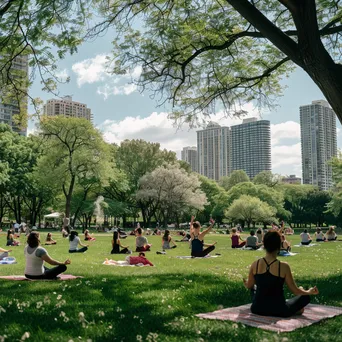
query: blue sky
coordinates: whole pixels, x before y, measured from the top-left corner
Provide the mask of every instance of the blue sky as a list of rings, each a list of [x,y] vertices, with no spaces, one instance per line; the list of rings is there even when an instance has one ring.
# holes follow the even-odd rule
[[[70,83],[59,85],[59,92],[61,96],[72,95],[75,101],[86,103],[88,107],[92,109],[95,125],[103,132],[105,139],[109,142],[119,142],[125,139],[143,139],[154,142],[161,142],[161,147],[175,151],[179,157],[182,147],[196,145],[196,130],[185,126],[180,129],[176,129],[171,121],[167,119],[168,108],[158,106],[156,100],[150,98],[148,93],[140,94],[131,81],[131,77],[118,77],[109,75],[106,71],[105,62],[105,56],[110,55],[111,47],[111,38],[115,36],[109,32],[104,36],[80,46],[78,53],[67,57],[59,63],[59,74],[71,77]],[[299,106],[309,104],[314,100],[324,99],[322,94],[310,78],[302,70],[298,69],[287,78],[282,81],[285,89],[282,97],[278,98],[278,107],[272,112],[261,113],[263,118],[271,121],[272,149],[272,171],[284,175],[295,174],[301,177],[300,131],[299,122]],[[41,91],[41,86],[38,79],[31,88],[31,96],[39,97],[45,101],[53,97],[52,95]],[[230,125],[242,123],[242,119],[233,119],[224,117],[222,113],[218,113],[211,119],[222,125]],[[250,103],[243,108],[249,112],[249,116],[259,115]],[[133,72],[132,78],[138,77],[140,71],[136,68]],[[342,147],[342,139],[338,133],[338,147]],[[33,129],[34,125],[31,121],[29,125],[29,131]],[[342,126],[337,122],[338,132]]]

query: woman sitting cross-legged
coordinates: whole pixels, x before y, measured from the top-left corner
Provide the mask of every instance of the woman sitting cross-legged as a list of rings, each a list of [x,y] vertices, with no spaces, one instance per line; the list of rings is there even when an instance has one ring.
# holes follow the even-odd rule
[[[40,246],[39,233],[37,232],[31,232],[27,239],[27,245],[24,250],[24,254],[26,259],[25,276],[30,279],[55,279],[60,274],[66,271],[67,267],[65,266],[72,262],[68,259],[64,262],[60,262],[51,258],[47,252],[46,249]],[[44,261],[49,264],[57,267],[49,269],[44,266]]]
[[[88,250],[89,245],[86,245],[82,244],[78,235],[77,231],[71,231],[70,234],[69,238],[70,244],[69,249],[69,253],[82,253]],[[77,249],[78,245],[79,245],[83,248]]]
[[[50,233],[48,233],[46,238],[45,245],[54,245],[58,243],[56,241],[52,239],[52,234]]]
[[[234,248],[242,248],[246,243],[237,232],[237,230],[236,228],[232,228],[232,232],[231,239],[232,243],[231,247]],[[241,243],[239,242],[242,241]]]
[[[167,229],[166,229],[162,238],[162,248],[163,250],[167,249],[176,248],[177,246],[173,240],[172,239],[171,234],[170,236],[170,231]],[[170,244],[171,242],[173,246],[170,246]]]
[[[300,234],[301,240],[301,244],[304,245],[309,245],[312,241],[310,234],[306,231],[308,230],[306,229]]]
[[[192,216],[190,225],[191,245],[191,256],[194,257],[203,257],[207,255],[216,248],[215,247],[216,241],[212,244],[204,244],[203,240],[205,235],[211,230],[215,222],[213,219],[210,219],[210,227],[205,230],[201,232],[201,226],[199,222],[198,221],[194,222],[194,216]],[[204,247],[208,247],[205,250]]]
[[[243,279],[245,287],[252,290],[253,299],[251,309],[252,313],[265,316],[289,317],[296,314],[300,314],[304,312],[304,308],[310,301],[310,295],[316,295],[319,293],[316,286],[306,290],[301,287],[297,287],[292,275],[290,267],[287,263],[276,260],[281,247],[281,237],[277,231],[270,231],[264,235],[264,247],[266,251],[266,256],[256,261],[251,265],[248,277],[248,280]],[[285,281],[289,289],[296,297],[285,301],[283,287]]]
[[[323,230],[322,232],[321,228],[317,228],[315,233],[316,241],[317,242],[323,242],[327,239],[326,238],[324,235]]]
[[[130,246],[124,246],[121,244],[118,231],[114,231],[113,236],[112,245],[112,249],[111,254],[129,254],[132,252],[127,248]],[[120,251],[120,247],[122,248]]]
[[[330,226],[328,230],[325,235],[327,241],[333,241],[337,240],[337,236],[334,230],[334,226]]]
[[[150,251],[151,244],[148,244],[148,241],[146,237],[142,236],[143,232],[141,228],[137,228],[135,232],[136,238],[136,252],[139,252]]]

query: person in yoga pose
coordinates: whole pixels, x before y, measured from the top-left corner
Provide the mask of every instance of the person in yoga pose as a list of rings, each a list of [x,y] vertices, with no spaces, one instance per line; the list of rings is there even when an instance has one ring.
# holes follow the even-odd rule
[[[167,249],[176,248],[177,246],[173,240],[172,239],[171,234],[170,236],[170,231],[167,229],[166,229],[162,238],[162,248],[163,250]],[[172,243],[172,246],[170,246],[170,243]]]
[[[90,235],[89,230],[87,229],[84,231],[85,241],[95,241],[96,239]]]
[[[324,235],[323,230],[322,232],[321,228],[317,228],[316,232],[315,233],[316,242],[323,242],[327,239],[326,238]]]
[[[247,280],[243,280],[244,284],[246,288],[252,290],[252,295],[253,299],[251,309],[252,313],[265,316],[289,317],[296,314],[300,314],[304,312],[304,308],[310,301],[310,295],[317,295],[319,292],[316,286],[306,290],[301,287],[297,287],[292,275],[290,267],[287,263],[277,260],[277,255],[281,247],[281,237],[277,231],[270,231],[264,235],[264,247],[266,251],[266,256],[252,263]],[[285,301],[283,287],[285,281],[289,289],[296,297]]]
[[[301,240],[301,244],[304,245],[309,245],[312,241],[310,234],[306,231],[308,230],[306,229],[300,234]]]
[[[209,228],[206,229],[201,232],[201,226],[199,222],[198,221],[194,222],[195,217],[193,215],[191,218],[190,228],[191,244],[191,256],[194,257],[203,257],[207,255],[215,249],[215,247],[216,241],[212,244],[204,244],[203,240],[205,235],[210,232],[215,222],[213,219],[210,219],[210,224]],[[208,247],[205,250],[204,247]]]
[[[114,231],[113,236],[112,245],[112,249],[111,254],[129,254],[132,252],[127,248],[130,246],[124,246],[121,244],[118,231]],[[120,251],[120,247],[122,248]]]
[[[237,233],[237,229],[236,228],[232,228],[232,234],[231,236],[232,246],[230,247],[235,248],[242,248],[247,243],[239,236],[241,235]],[[240,244],[239,241],[242,241]]]
[[[250,236],[247,237],[246,242],[246,247],[249,247],[255,250],[259,249],[261,246],[263,244],[258,242],[258,238],[255,235],[254,229],[250,231]]]
[[[69,249],[69,253],[82,253],[88,250],[89,245],[84,245],[82,244],[78,235],[77,231],[71,231],[70,234],[69,238],[70,244]],[[78,245],[79,245],[83,248],[77,249]]]
[[[46,238],[45,245],[54,245],[58,243],[56,241],[52,239],[52,234],[50,233],[48,233]]]
[[[283,252],[290,252],[291,250],[291,245],[289,241],[287,241],[284,234],[282,234],[281,237],[281,247],[280,251]]]
[[[137,228],[135,232],[136,238],[136,252],[139,252],[150,251],[151,244],[148,244],[148,241],[146,237],[142,236],[143,232],[141,228]]]
[[[25,276],[30,279],[56,279],[58,275],[66,271],[67,267],[65,266],[71,263],[70,259],[65,260],[64,262],[60,262],[51,258],[47,252],[46,249],[40,246],[39,233],[37,232],[31,232],[27,239],[27,245],[24,250],[24,254],[26,259]],[[56,267],[49,269],[44,266],[44,261],[47,263]]]
[[[14,239],[14,234],[12,230],[10,228],[7,233],[7,242],[6,246],[19,246],[20,244],[20,242]]]
[[[141,252],[140,251],[139,256],[128,256],[126,257],[126,261],[131,265],[135,265],[140,264],[154,266],[145,256],[145,253]],[[139,227],[138,229],[140,229]]]
[[[337,236],[334,230],[334,226],[330,226],[328,230],[325,235],[327,241],[333,241],[337,240]]]
[[[2,260],[4,258],[8,257],[8,253],[12,252],[12,250],[7,250],[0,247],[0,260]]]
[[[262,228],[258,228],[257,233],[256,231],[256,236],[258,239],[258,243],[262,244],[263,243],[263,239],[264,235]]]

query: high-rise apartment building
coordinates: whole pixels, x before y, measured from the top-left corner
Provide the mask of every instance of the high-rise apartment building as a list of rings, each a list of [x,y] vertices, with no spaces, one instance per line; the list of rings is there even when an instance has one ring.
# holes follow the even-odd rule
[[[53,116],[59,116],[59,115],[67,117],[80,118],[84,118],[92,122],[93,118],[90,108],[87,108],[88,105],[73,101],[71,96],[66,96],[61,99],[54,99],[48,100],[44,107],[44,115]]]
[[[222,127],[216,123],[210,122],[206,128],[197,132],[197,143],[198,173],[211,179],[218,180],[223,176],[228,176],[231,170],[230,147],[231,144],[230,131],[229,127]]]
[[[302,160],[302,174],[303,184],[310,184],[318,186],[322,190],[326,190],[332,187],[332,169],[328,162],[331,158],[337,156],[337,144],[336,121],[336,116],[326,100],[319,101],[313,101],[311,105],[305,105],[300,107],[301,146]]]
[[[195,146],[192,147],[188,146],[189,147],[184,147],[182,151],[181,152],[181,160],[185,161],[186,162],[191,166],[191,170],[194,172],[197,172],[197,147]]]
[[[21,101],[20,105],[14,102],[9,104],[10,103],[0,102],[0,123],[5,123],[12,127],[12,130],[20,134],[25,135],[27,134],[27,128],[20,128],[16,123],[14,119],[15,115],[20,115],[20,107],[27,111],[28,104],[28,100],[27,96],[20,96],[20,101]],[[12,65],[11,69],[14,71],[20,71],[23,73],[17,77],[25,79],[28,74],[28,58],[27,54],[22,56],[19,56],[14,59]],[[12,75],[13,78],[17,75]],[[27,87],[26,91],[27,93],[28,89]]]
[[[232,166],[232,170],[244,170],[250,178],[255,177],[260,171],[271,171],[271,144],[270,121],[266,120],[257,120],[257,118],[250,118],[248,119],[244,119],[242,124],[236,125],[231,127]]]

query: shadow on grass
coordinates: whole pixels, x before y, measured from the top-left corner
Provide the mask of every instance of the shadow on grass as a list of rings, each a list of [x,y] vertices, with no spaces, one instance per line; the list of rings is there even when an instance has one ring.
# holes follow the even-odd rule
[[[240,283],[230,281],[223,277],[197,274],[157,274],[152,276],[141,275],[135,276],[113,276],[105,278],[102,276],[66,282],[18,282],[2,281],[0,305],[6,312],[1,312],[1,336],[6,335],[9,341],[20,340],[25,331],[30,333],[30,341],[60,341],[79,340],[110,341],[155,341],[259,341],[266,337],[270,341],[277,340],[277,334],[227,322],[197,319],[194,315],[198,313],[213,311],[219,308],[238,306],[250,302],[249,294]],[[341,332],[341,318],[326,320],[323,331],[321,324],[287,334],[282,334],[290,341],[326,341],[326,337]],[[318,279],[316,284],[320,290],[320,295],[312,301],[341,306],[342,295],[341,276],[337,275],[323,279]],[[315,285],[308,279],[300,283],[304,286]]]

